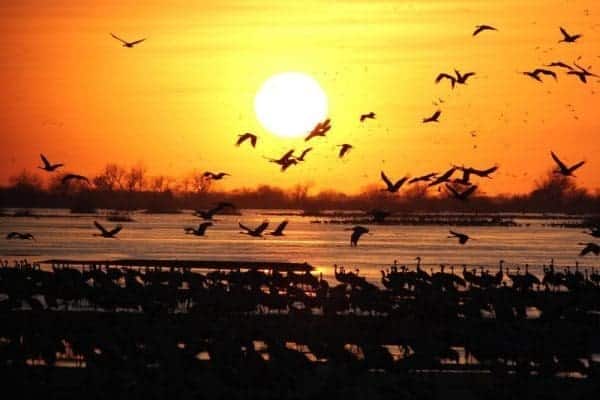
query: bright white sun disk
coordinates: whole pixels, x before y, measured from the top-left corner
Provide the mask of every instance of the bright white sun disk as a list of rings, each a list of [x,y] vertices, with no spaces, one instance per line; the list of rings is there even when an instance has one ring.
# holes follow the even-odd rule
[[[287,72],[272,76],[261,86],[255,98],[255,110],[258,119],[265,129],[279,136],[286,137],[296,137],[307,134],[312,130],[317,123],[323,121],[327,115],[328,110],[327,97],[317,81],[305,74],[296,72]]]

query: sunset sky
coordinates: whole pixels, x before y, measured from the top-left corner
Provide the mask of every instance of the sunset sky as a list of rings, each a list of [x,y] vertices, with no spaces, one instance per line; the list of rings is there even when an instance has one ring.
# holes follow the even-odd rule
[[[600,155],[600,78],[591,78],[586,84],[556,68],[558,81],[546,76],[542,84],[519,73],[556,61],[581,64],[600,74],[600,4],[597,0],[545,1],[418,0],[410,1],[143,1],[22,1],[0,2],[0,78],[2,86],[0,122],[0,185],[24,168],[34,171],[42,152],[71,171],[92,176],[109,161],[124,165],[143,164],[150,175],[182,176],[193,170],[228,171],[232,176],[219,183],[220,188],[230,189],[266,183],[286,187],[311,181],[317,189],[331,188],[353,194],[369,184],[378,184],[381,169],[393,178],[444,171],[453,163],[482,168],[499,165],[498,173],[480,187],[489,194],[527,192],[538,178],[554,165],[549,153],[552,149],[566,162],[588,161],[576,174],[578,184],[593,190],[600,188],[600,169],[595,161]],[[292,147],[299,153],[307,146],[303,139],[284,139],[266,131],[257,120],[253,100],[261,84],[273,74],[288,71],[304,72],[317,80],[327,94],[332,128],[326,137],[307,142],[314,148],[303,163],[283,172],[262,157],[278,157]],[[433,83],[439,73],[476,71],[476,76],[452,90],[447,82]],[[249,131],[259,135],[258,147],[234,146],[237,135]],[[562,38],[559,27],[584,35],[574,44],[556,43]],[[440,124],[421,124],[421,120],[439,108],[433,103],[442,98]],[[110,32],[129,40],[148,39],[132,49],[122,47]],[[355,147],[344,160],[337,159],[337,144],[350,143]],[[491,24],[499,30],[471,37],[476,24]],[[360,113],[375,112],[378,119],[359,122]]]

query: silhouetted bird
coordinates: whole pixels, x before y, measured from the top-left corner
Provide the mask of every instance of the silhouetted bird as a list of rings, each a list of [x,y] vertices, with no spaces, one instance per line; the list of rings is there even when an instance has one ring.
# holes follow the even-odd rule
[[[354,227],[350,229],[345,229],[348,230],[352,230],[351,238],[350,239],[350,243],[351,247],[356,247],[359,240],[362,235],[366,233],[369,233],[369,229],[365,227],[361,226],[354,226]]]
[[[585,164],[585,161],[581,161],[575,164],[570,167],[567,167],[551,150],[551,155],[554,160],[558,166],[558,169],[552,172],[561,174],[564,176],[574,176],[573,173],[576,169],[580,168],[581,166]]]
[[[116,39],[123,43],[123,47],[131,48],[137,44],[138,44],[146,40],[146,38],[140,39],[132,42],[128,42],[111,33],[111,36]]]
[[[326,119],[325,121],[317,123],[316,125],[310,133],[305,137],[305,141],[308,141],[313,138],[318,136],[322,136],[324,137],[327,132],[331,129],[330,120],[331,119]]]
[[[286,220],[285,220],[281,222],[274,231],[273,231],[268,234],[275,236],[284,236],[284,234],[283,232],[287,225],[288,225],[288,221]]]
[[[312,147],[308,147],[301,153],[300,157],[295,157],[295,160],[298,161],[302,162],[305,161],[304,158],[306,155],[306,154],[312,150]]]
[[[338,157],[341,158],[350,150],[354,147],[353,146],[349,144],[343,144],[337,146],[340,147],[340,151],[339,152]]]
[[[213,216],[222,210],[226,208],[235,208],[235,207],[232,203],[226,202],[219,202],[216,206],[210,209],[205,211],[203,210],[197,210],[195,214],[195,215],[200,217],[206,220],[212,220]]]
[[[438,119],[441,114],[441,110],[437,110],[431,117],[425,118],[424,118],[422,122],[424,123],[435,122],[439,122],[439,120]]]
[[[96,221],[94,221],[94,225],[99,229],[101,233],[99,234],[94,234],[94,236],[101,236],[107,238],[114,238],[116,234],[117,234],[122,230],[122,226],[118,225],[113,229],[109,231],[102,226],[101,224]]]
[[[494,27],[489,25],[476,25],[476,28],[472,35],[472,36],[476,36],[477,35],[481,32],[485,30],[492,30],[497,31],[497,28]]]
[[[230,176],[230,174],[228,173],[223,172],[215,173],[208,171],[206,171],[202,176],[205,178],[213,180],[220,180],[224,178],[226,176]]]
[[[240,228],[245,230],[245,232],[241,232],[239,233],[246,234],[247,234],[254,237],[262,237],[262,233],[265,231],[269,224],[267,221],[263,221],[259,226],[254,229],[247,227],[241,223],[238,223]]]
[[[540,82],[543,82],[539,75],[541,74],[548,75],[552,76],[556,81],[557,77],[557,76],[555,72],[550,70],[538,68],[533,71],[525,71],[521,73],[525,75],[526,75]]]
[[[600,254],[600,247],[598,244],[592,243],[578,243],[585,246],[581,251],[579,255],[580,256],[584,256],[591,252],[592,253],[597,256]]]
[[[81,175],[75,174],[66,174],[61,180],[62,184],[65,184],[73,180],[84,181],[88,183],[89,183],[89,179],[86,177]]]
[[[383,191],[388,191],[392,193],[394,193],[398,191],[403,184],[407,181],[408,177],[409,176],[406,176],[398,180],[394,183],[392,183],[388,177],[387,177],[383,171],[381,171],[381,175],[380,173],[381,178],[387,186],[386,189],[380,189]]]
[[[435,82],[436,84],[440,82],[443,79],[447,79],[450,81],[451,85],[452,89],[453,88],[455,87],[456,79],[455,77],[449,74],[445,73],[441,73],[436,77]]]
[[[452,235],[447,237],[450,238],[457,238],[459,243],[463,245],[471,238],[468,235],[450,230],[449,233]]]
[[[563,62],[559,61],[557,62],[553,62],[549,64],[545,65],[548,67],[557,67],[566,69],[571,70],[573,70],[573,67]]]
[[[64,166],[65,165],[61,163],[55,164],[51,164],[46,157],[42,154],[40,154],[41,159],[44,165],[44,166],[38,168],[42,169],[48,172],[51,172],[62,166]]]
[[[563,39],[558,41],[560,42],[558,43],[564,42],[568,43],[572,43],[574,42],[582,36],[581,34],[570,35],[563,27],[560,27],[560,30],[563,36]]]
[[[451,177],[456,170],[455,166],[446,171],[445,173],[438,177],[427,186],[434,186],[444,182],[448,182],[450,177]]]
[[[496,166],[491,167],[485,170],[479,170],[474,168],[456,167],[458,169],[462,171],[463,175],[462,179],[455,181],[458,183],[465,184],[465,185],[469,184],[470,180],[470,174],[476,175],[480,177],[485,177],[491,179],[490,174],[496,171],[500,167]]]
[[[599,77],[598,75],[591,73],[591,72],[575,63],[575,65],[579,70],[572,69],[574,70],[572,70],[567,72],[567,74],[577,76],[583,83],[587,83],[587,78],[588,76]]]
[[[244,141],[249,140],[250,140],[252,147],[255,147],[257,142],[257,136],[251,133],[247,132],[243,134],[237,136],[239,137],[236,143],[236,146],[240,146]]]
[[[15,239],[26,240],[35,240],[34,236],[33,235],[29,233],[11,232],[6,235],[6,239],[9,240]]]
[[[374,112],[370,112],[366,114],[362,114],[360,117],[360,122],[364,122],[363,121],[368,118],[370,119],[374,119],[376,118],[376,114]]]
[[[457,70],[455,68],[456,78],[456,83],[462,84],[466,84],[467,79],[470,77],[475,75],[475,73],[473,72],[469,72],[461,75],[461,73]]]
[[[207,228],[213,225],[213,223],[211,222],[206,222],[199,224],[199,225],[197,229],[190,227],[183,228],[187,235],[188,234],[192,234],[198,236],[204,236]]]
[[[410,184],[411,184],[423,181],[424,182],[428,182],[438,174],[436,173],[430,173],[425,175],[413,178],[407,182]]]
[[[473,185],[461,192],[459,192],[454,188],[446,183],[446,188],[452,193],[454,197],[460,200],[465,201],[466,201],[471,194],[477,189],[477,185]]]

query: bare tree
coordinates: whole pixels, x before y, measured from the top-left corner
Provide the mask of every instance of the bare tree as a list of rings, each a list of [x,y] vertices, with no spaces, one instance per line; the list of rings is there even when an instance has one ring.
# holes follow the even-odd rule
[[[110,163],[105,166],[103,171],[100,174],[93,178],[93,182],[95,186],[98,190],[105,191],[122,190],[124,186],[124,181],[126,174],[126,170],[122,167],[114,163]]]
[[[138,191],[142,191],[145,186],[146,172],[145,168],[141,165],[132,166],[129,171],[125,176],[125,187],[129,192]]]

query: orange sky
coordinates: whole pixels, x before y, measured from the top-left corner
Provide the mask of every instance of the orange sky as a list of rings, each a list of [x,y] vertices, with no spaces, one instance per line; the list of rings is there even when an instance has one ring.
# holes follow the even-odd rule
[[[53,161],[64,161],[68,170],[93,176],[107,161],[128,165],[143,163],[150,174],[180,175],[193,170],[224,170],[233,174],[219,187],[232,188],[266,183],[284,186],[314,181],[316,187],[355,192],[369,183],[378,183],[381,168],[392,177],[445,171],[450,163],[463,163],[479,168],[501,165],[496,177],[481,186],[487,194],[530,191],[535,180],[553,165],[548,152],[553,149],[569,164],[585,158],[587,164],[576,174],[578,183],[593,190],[600,187],[600,172],[594,161],[600,154],[599,79],[593,77],[587,86],[561,72],[557,83],[548,77],[543,85],[518,73],[559,59],[570,64],[581,55],[580,63],[600,73],[600,4],[596,1],[504,1],[452,0],[303,2],[265,1],[150,1],[144,2],[110,1],[34,1],[0,2],[0,78],[3,90],[0,99],[0,184],[24,168],[32,170],[39,164],[38,153],[43,152]],[[309,142],[315,148],[304,163],[283,173],[261,156],[278,156],[290,148],[304,149],[303,139],[283,139],[264,131],[255,117],[253,102],[257,89],[271,74],[297,70],[312,75],[327,92],[333,128],[327,137]],[[448,84],[434,84],[437,73],[456,69],[478,73],[467,84],[452,91]],[[250,130],[260,136],[257,148],[233,146],[238,134]],[[147,36],[149,40],[132,49],[126,49],[108,35],[110,31],[131,40]],[[433,114],[436,99],[443,98],[441,124],[422,125],[421,118]],[[559,25],[584,36],[576,44],[559,44]],[[335,144],[347,142],[356,146],[346,160],[337,160]],[[481,23],[494,25],[500,30],[470,37],[474,26]],[[378,119],[359,123],[360,113],[375,111]]]

